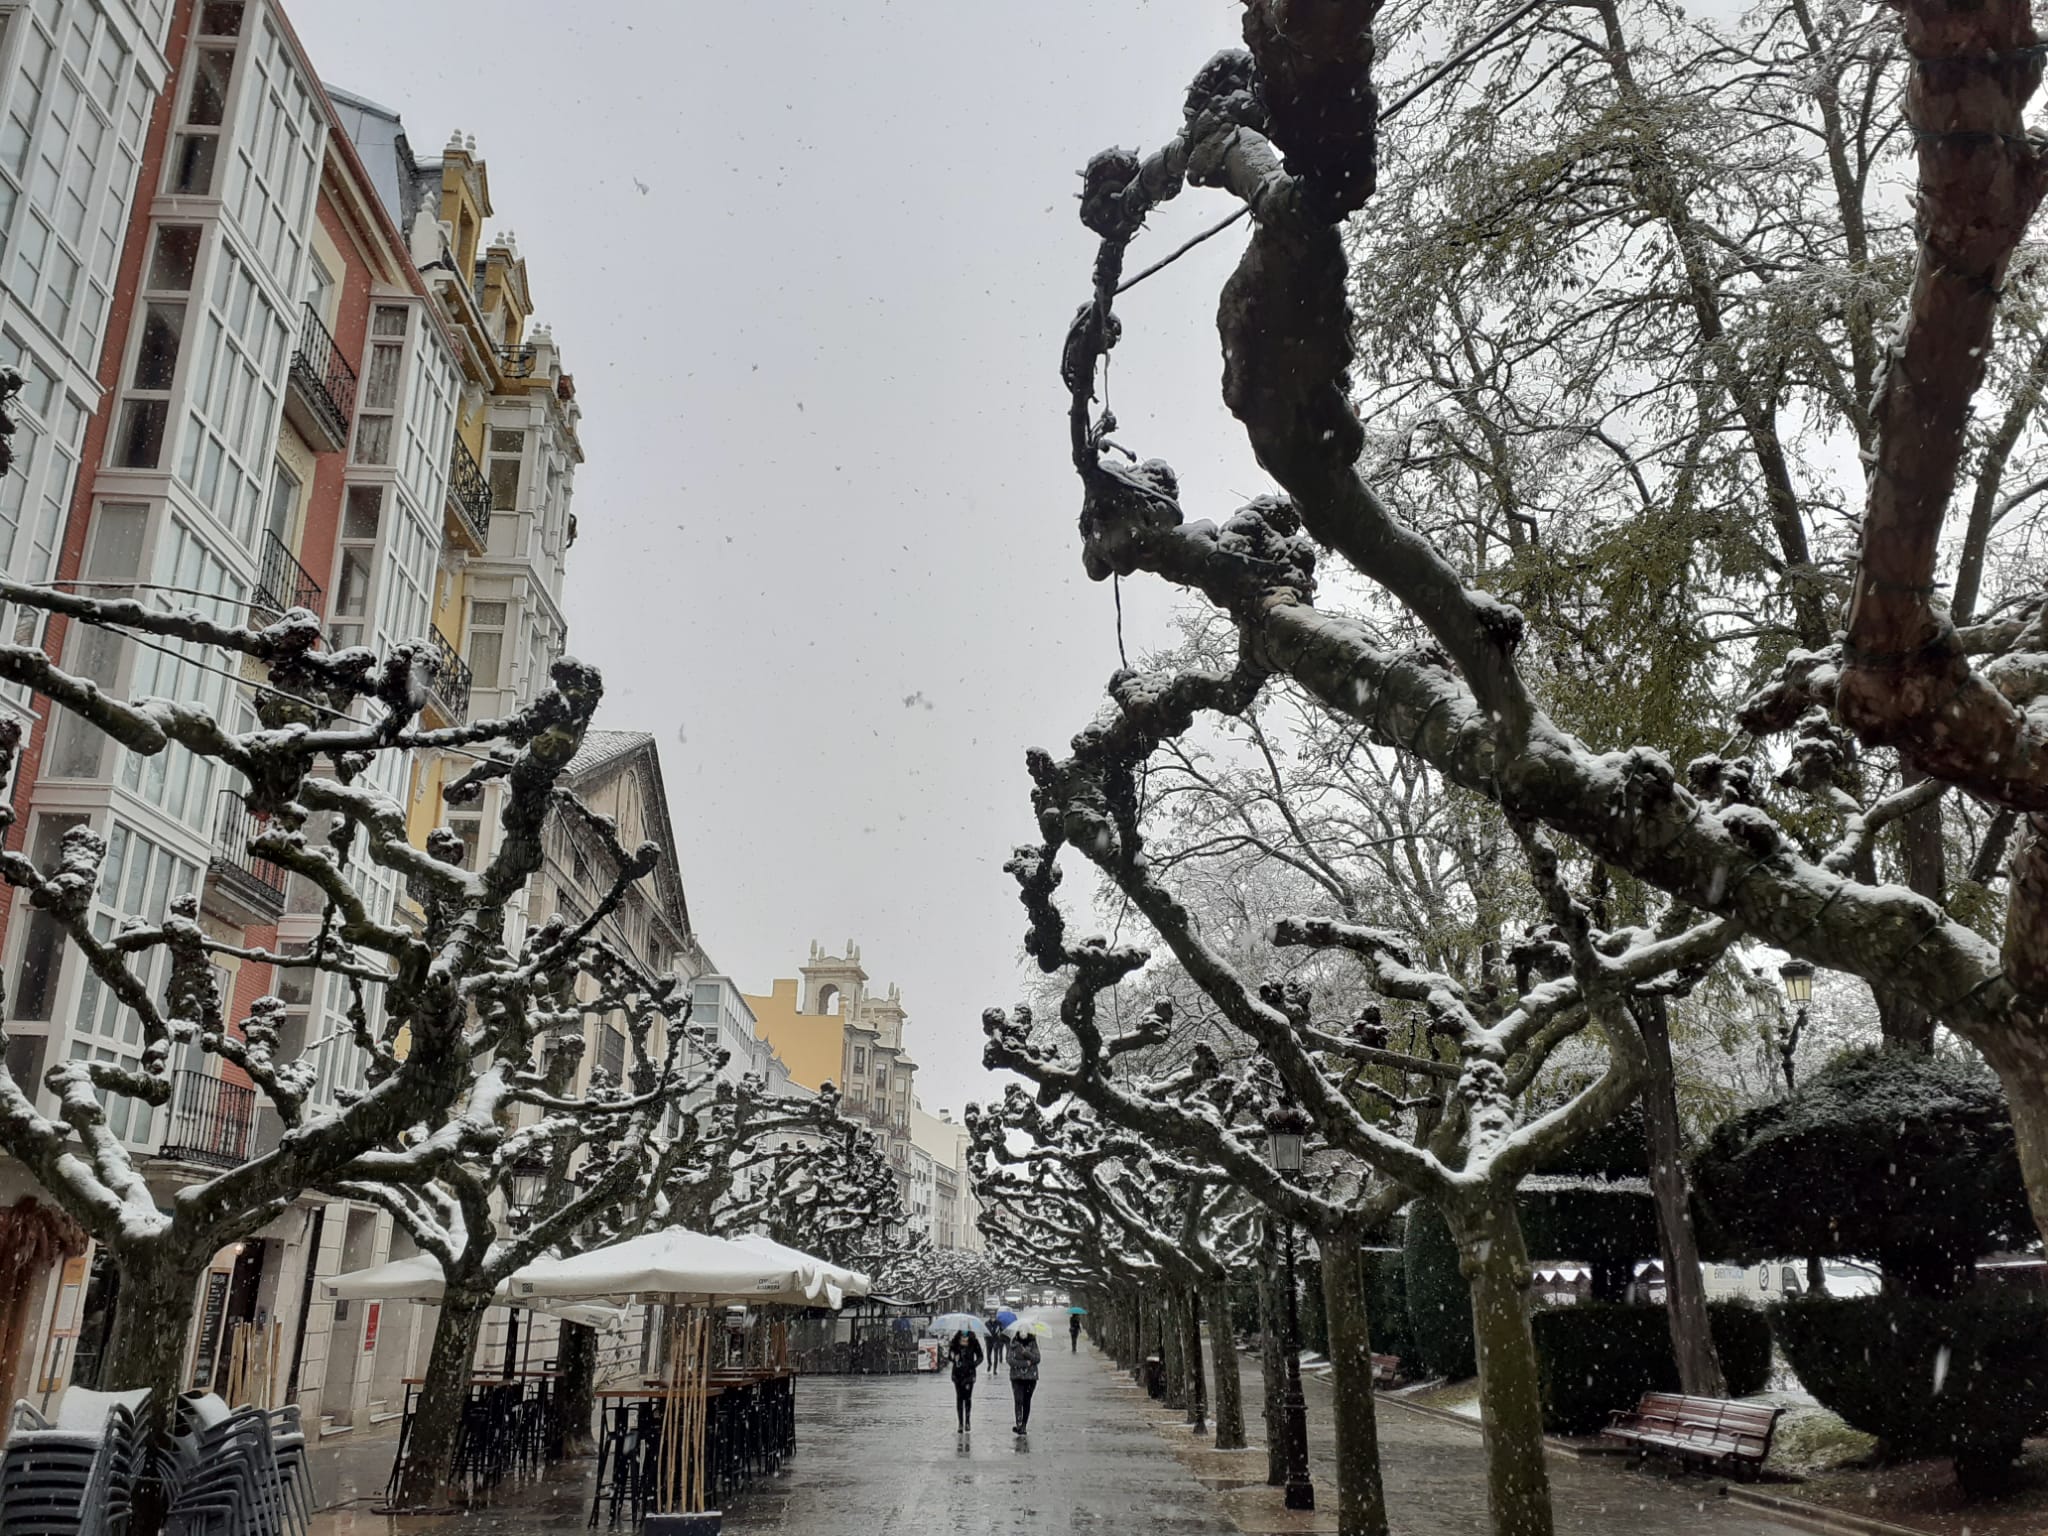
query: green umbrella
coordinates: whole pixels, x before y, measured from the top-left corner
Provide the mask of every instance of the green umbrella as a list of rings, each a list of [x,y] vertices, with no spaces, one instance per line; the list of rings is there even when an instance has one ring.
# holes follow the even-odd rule
[[[1072,1306],[1068,1309],[1071,1315],[1086,1315],[1087,1311],[1086,1307],[1076,1306]]]

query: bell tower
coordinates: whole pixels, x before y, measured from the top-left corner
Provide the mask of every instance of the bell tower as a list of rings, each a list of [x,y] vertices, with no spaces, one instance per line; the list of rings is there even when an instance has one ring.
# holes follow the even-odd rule
[[[812,1015],[835,1014],[851,1019],[857,1016],[865,996],[866,972],[861,968],[859,948],[849,939],[844,956],[829,955],[815,940],[811,943],[808,963],[801,968],[802,992],[799,1012]]]

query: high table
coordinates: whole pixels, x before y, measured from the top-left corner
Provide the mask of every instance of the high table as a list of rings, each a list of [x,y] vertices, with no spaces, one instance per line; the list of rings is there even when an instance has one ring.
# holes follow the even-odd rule
[[[608,1514],[607,1524],[616,1527],[627,1513],[637,1525],[645,1516],[657,1493],[662,1435],[674,1404],[686,1397],[707,1401],[704,1450],[706,1496],[719,1505],[752,1477],[774,1469],[795,1446],[794,1372],[785,1368],[716,1371],[702,1388],[679,1389],[663,1384],[601,1389],[595,1395],[601,1407],[598,1475],[588,1524],[595,1527],[602,1511]]]
[[[512,1471],[529,1476],[548,1457],[551,1390],[557,1373],[550,1368],[503,1373],[478,1373],[471,1376],[451,1475],[480,1489],[494,1486]],[[395,1501],[424,1377],[407,1377],[403,1382],[406,1392],[397,1451],[387,1487],[387,1500]]]

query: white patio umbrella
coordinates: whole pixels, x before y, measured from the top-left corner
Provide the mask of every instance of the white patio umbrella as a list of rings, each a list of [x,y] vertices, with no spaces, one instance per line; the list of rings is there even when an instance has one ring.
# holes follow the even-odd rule
[[[747,1235],[732,1239],[735,1243],[758,1251],[773,1258],[785,1259],[797,1264],[814,1266],[830,1283],[838,1287],[844,1298],[861,1298],[870,1295],[871,1282],[866,1274],[828,1261],[761,1235]]]
[[[427,1252],[341,1275],[323,1283],[329,1299],[405,1301],[439,1306],[445,1290],[445,1276],[439,1259]],[[600,1331],[622,1322],[626,1315],[624,1308],[588,1302],[514,1299],[507,1283],[501,1283],[493,1298],[497,1304],[527,1306]]]
[[[520,1302],[537,1299],[624,1301],[645,1298],[659,1301],[704,1304],[738,1302],[838,1308],[845,1293],[839,1282],[818,1267],[821,1262],[790,1250],[774,1253],[678,1227],[653,1232],[568,1258],[539,1260],[511,1276],[511,1294]]]

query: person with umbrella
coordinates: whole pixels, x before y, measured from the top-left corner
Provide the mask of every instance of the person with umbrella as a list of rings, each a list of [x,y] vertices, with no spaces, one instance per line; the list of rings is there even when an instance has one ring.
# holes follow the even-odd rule
[[[962,1326],[952,1336],[947,1351],[956,1397],[956,1414],[959,1434],[971,1432],[971,1412],[973,1391],[984,1355],[982,1347],[974,1332]]]
[[[1069,1323],[1070,1331],[1070,1353],[1078,1354],[1078,1339],[1082,1328],[1081,1313],[1080,1308],[1070,1309]]]
[[[1017,1321],[1016,1314],[1007,1308],[995,1312],[989,1327],[990,1340],[988,1353],[989,1369],[992,1374],[997,1372],[1003,1363],[1008,1346],[1008,1342],[1005,1331]]]
[[[1027,1433],[1032,1399],[1038,1381],[1041,1350],[1036,1334],[1019,1325],[1015,1339],[1008,1346],[1009,1369],[1015,1413],[1014,1434],[1021,1436]]]

